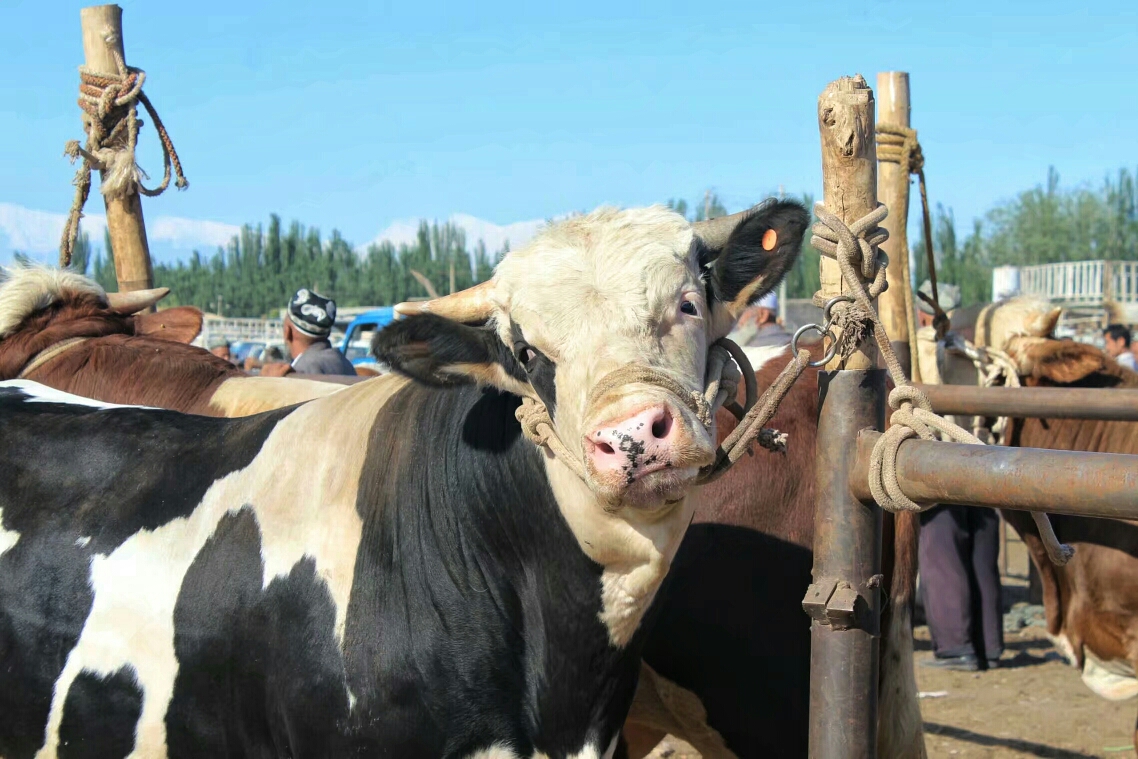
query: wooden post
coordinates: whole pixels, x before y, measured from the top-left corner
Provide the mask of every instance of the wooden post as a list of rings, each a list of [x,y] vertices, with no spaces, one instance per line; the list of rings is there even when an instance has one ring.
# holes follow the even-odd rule
[[[881,246],[889,259],[887,278],[889,287],[879,298],[879,313],[894,350],[907,374],[911,376],[915,369],[910,367],[910,332],[913,320],[908,261],[907,227],[910,189],[908,167],[892,162],[885,161],[878,164],[877,192],[879,200],[889,208],[889,215],[881,225],[888,231],[889,239]],[[877,75],[876,93],[879,105],[879,122],[905,127],[910,127],[910,97],[909,74],[905,72],[882,72]]]
[[[104,197],[108,230],[111,241],[118,285],[120,292],[153,288],[153,276],[139,192],[133,191],[121,197]],[[122,9],[117,5],[103,5],[81,8],[81,23],[86,67],[96,74],[119,74],[114,55],[115,49],[125,60],[122,27]]]
[[[876,755],[880,618],[880,583],[882,512],[875,504],[863,504],[851,494],[849,453],[862,429],[883,429],[885,409],[885,371],[876,368],[877,351],[870,339],[842,365],[835,359],[819,377],[819,417],[816,456],[816,484],[813,580],[802,605],[811,618],[811,649],[809,755],[811,759],[870,759]],[[862,76],[840,78],[826,87],[819,99],[818,116],[821,135],[824,199],[827,210],[850,225],[877,207],[874,95]],[[823,256],[821,267],[822,293],[829,297],[849,290],[836,263]]]
[[[873,93],[860,73],[853,78],[845,77],[828,84],[818,100],[818,121],[821,135],[823,186],[823,201],[826,208],[849,225],[877,208],[876,178],[877,170],[875,135],[875,105]],[[873,369],[876,365],[877,352],[872,340],[868,340],[842,365],[839,357],[827,364],[826,369]],[[837,261],[822,256],[820,271],[821,291],[825,297],[832,297],[846,292]]]

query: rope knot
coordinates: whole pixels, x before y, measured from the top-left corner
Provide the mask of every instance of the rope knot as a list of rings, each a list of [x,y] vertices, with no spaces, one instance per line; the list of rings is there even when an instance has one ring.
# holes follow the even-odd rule
[[[153,106],[142,90],[147,75],[140,69],[128,67],[115,46],[114,33],[108,33],[105,37],[111,45],[117,70],[114,74],[96,73],[84,66],[80,67],[79,105],[87,141],[85,148],[74,140],[66,142],[64,153],[73,161],[83,158],[74,180],[76,192],[62,235],[60,247],[60,267],[69,266],[77,237],[83,208],[90,192],[92,168],[103,172],[101,191],[106,198],[125,197],[135,192],[152,197],[165,191],[174,175],[176,188],[183,189],[188,187],[179,158],[168,133]],[[135,161],[138,134],[143,123],[137,116],[137,103],[142,104],[151,118],[163,149],[164,177],[158,188],[150,189],[141,184],[146,175]]]
[[[848,227],[820,203],[815,205],[815,213],[820,221],[813,228],[812,244],[824,255],[835,259],[841,268],[844,285],[850,289],[851,302],[846,310],[864,316],[873,325],[872,333],[896,387],[889,396],[889,404],[893,411],[889,427],[878,440],[871,453],[869,486],[874,499],[882,508],[891,511],[922,511],[934,504],[917,504],[903,493],[897,477],[897,457],[900,446],[907,439],[917,437],[928,440],[942,439],[967,444],[984,445],[979,438],[933,412],[927,396],[911,384],[893,350],[887,333],[871,301],[885,289],[885,269],[887,262],[883,254],[874,255],[875,247],[888,236],[875,225],[886,217],[887,210],[880,206]],[[1058,565],[1066,564],[1074,550],[1059,542],[1045,514],[1033,513],[1043,543],[1052,562]],[[873,280],[867,285],[863,280]]]
[[[896,411],[905,406],[912,408],[913,406],[932,413],[931,403],[923,391],[912,385],[907,384],[896,386],[890,394],[888,400],[890,408]]]

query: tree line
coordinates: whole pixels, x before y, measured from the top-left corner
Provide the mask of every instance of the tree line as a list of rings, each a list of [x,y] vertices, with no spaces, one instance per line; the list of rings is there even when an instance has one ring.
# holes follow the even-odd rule
[[[415,243],[395,246],[388,242],[369,245],[363,253],[357,252],[335,229],[325,241],[318,229],[293,222],[284,230],[280,218],[274,214],[266,227],[245,225],[227,246],[207,258],[195,250],[187,261],[154,264],[154,286],[171,288],[164,305],[192,305],[208,312],[240,317],[277,316],[297,289],[305,286],[334,299],[339,306],[386,305],[431,295],[412,272],[424,276],[440,295],[453,290],[461,290],[490,277],[494,263],[506,250],[495,252],[493,259],[480,239],[469,251],[464,231],[453,224],[420,224]],[[72,268],[89,274],[107,290],[117,290],[111,241],[105,233],[102,249],[92,253],[91,241],[82,233],[73,253]]]
[[[981,218],[973,221],[972,227],[962,240],[958,240],[953,212],[938,204],[934,216],[933,244],[938,280],[960,285],[964,306],[991,300],[991,271],[994,266],[1008,265],[1021,266],[1097,259],[1127,261],[1138,260],[1138,196],[1135,185],[1135,174],[1125,168],[1108,177],[1097,187],[1061,188],[1057,171],[1051,167],[1044,182],[991,209]],[[916,260],[916,280],[918,284],[928,276],[926,247],[922,235],[913,247]]]
[[[452,224],[422,223],[413,244],[374,243],[359,253],[335,231],[325,240],[317,229],[294,221],[285,230],[279,217],[272,214],[267,225],[245,225],[227,246],[207,258],[196,251],[186,261],[154,265],[155,285],[170,287],[169,305],[190,305],[231,316],[275,316],[298,287],[306,286],[335,299],[340,306],[385,305],[429,295],[412,272],[420,272],[440,295],[451,291],[451,271],[455,290],[486,280],[503,251],[488,252],[482,240],[469,247],[464,231]],[[959,240],[953,210],[938,204],[933,215],[933,245],[939,280],[961,286],[964,306],[991,300],[991,267],[1093,259],[1138,260],[1138,201],[1134,173],[1124,168],[1097,187],[1061,188],[1058,173],[1051,168],[1045,182],[993,207]],[[109,290],[117,289],[109,238],[98,251],[84,233],[74,251],[72,267],[92,276]],[[808,299],[819,288],[818,253],[807,243],[787,279],[787,297]],[[699,202],[671,199],[666,205],[694,221],[726,215],[728,210],[715,193],[708,191]],[[915,262],[914,277],[916,285],[928,277],[923,234],[910,234]],[[814,198],[805,194],[799,198],[810,209]],[[919,208],[914,205],[909,217],[919,219]]]

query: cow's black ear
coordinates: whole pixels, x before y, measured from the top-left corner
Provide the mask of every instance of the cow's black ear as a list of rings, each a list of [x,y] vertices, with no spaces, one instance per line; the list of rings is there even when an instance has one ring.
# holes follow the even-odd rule
[[[738,319],[745,309],[777,286],[797,260],[810,218],[804,206],[794,200],[770,200],[752,209],[734,229],[721,250],[700,250],[701,261],[709,274],[709,283],[713,299],[723,305],[734,319]]]
[[[429,385],[444,386],[471,383],[488,384],[516,392],[518,383],[511,375],[511,366],[516,363],[491,326],[469,326],[427,312],[393,322],[376,334],[372,343],[372,351],[378,360],[388,365],[394,371]]]

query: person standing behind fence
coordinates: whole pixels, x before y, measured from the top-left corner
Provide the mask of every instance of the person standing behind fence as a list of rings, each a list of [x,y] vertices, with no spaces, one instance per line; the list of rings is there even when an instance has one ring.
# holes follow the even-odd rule
[[[228,361],[232,362],[230,342],[222,337],[214,337],[209,340],[208,349],[212,354]]]
[[[1130,329],[1126,326],[1121,324],[1111,324],[1104,331],[1105,352],[1116,360],[1120,366],[1138,372],[1138,364],[1131,349],[1132,337]]]
[[[261,371],[262,376],[280,376],[291,371],[308,374],[355,375],[354,367],[344,354],[332,347],[328,338],[335,320],[336,308],[335,302],[303,287],[290,300],[283,326],[284,340],[293,358],[291,365],[265,364]]]
[[[969,671],[996,668],[1004,648],[1001,587],[998,564],[999,540],[999,516],[995,510],[953,505],[938,505],[920,514],[919,563],[920,591],[935,652],[934,659],[922,661],[922,666]],[[933,326],[935,315],[932,305],[918,297],[919,347],[922,378],[941,376],[935,367],[937,334]],[[938,304],[946,313],[960,306],[960,289],[945,282],[938,287]],[[931,299],[931,283],[925,281],[919,289]]]
[[[764,296],[752,307],[746,310],[740,319],[731,339],[743,347],[758,347],[788,345],[792,339],[792,335],[777,321],[778,303],[776,292],[771,292]]]

